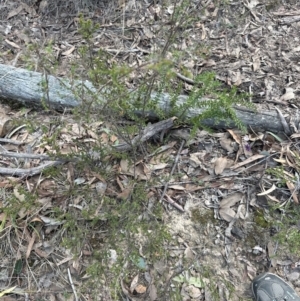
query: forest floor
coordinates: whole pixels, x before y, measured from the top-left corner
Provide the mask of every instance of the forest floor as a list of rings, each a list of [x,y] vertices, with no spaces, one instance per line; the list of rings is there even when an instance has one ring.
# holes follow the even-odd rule
[[[250,131],[246,134],[233,128],[211,133],[200,129],[187,143],[182,144],[180,137],[189,135],[188,127],[180,127],[173,130],[168,140],[145,142],[133,169],[127,159],[107,156],[105,165],[96,158],[88,158],[85,165],[71,161],[33,176],[17,177],[13,174],[0,176],[0,226],[1,232],[0,293],[3,300],[251,300],[250,284],[252,279],[261,272],[270,271],[288,280],[300,293],[299,214],[298,203],[299,177],[299,151],[297,131],[290,137],[275,133]],[[250,93],[252,102],[262,110],[279,109],[285,118],[298,112],[300,73],[300,4],[297,0],[235,1],[208,0],[204,1],[191,1],[186,8],[191,20],[188,26],[178,28],[172,47],[184,54],[177,70],[183,93],[188,94],[194,86],[186,80],[206,71],[214,71],[217,79],[226,87],[236,86],[239,92]],[[55,59],[53,74],[60,77],[71,77],[71,63],[79,59],[78,49],[85,43],[78,31],[79,12],[72,1],[51,1],[26,2],[10,1],[0,7],[1,56],[0,63],[47,73],[40,62]],[[41,164],[41,156],[58,153],[67,154],[90,154],[92,142],[101,139],[102,143],[112,144],[118,139],[117,135],[108,134],[110,126],[107,121],[93,117],[91,122],[80,121],[71,114],[29,108],[11,107],[1,104],[1,137],[9,140],[1,140],[1,167],[29,169]],[[127,65],[138,70],[127,81],[128,89],[134,89],[144,77],[142,66],[155,53],[165,45],[167,34],[171,27],[175,1],[143,1],[132,0],[115,2],[98,1],[92,9],[81,10],[82,15],[99,26],[92,38],[95,54],[100,48],[109,56],[109,64]],[[28,157],[6,157],[6,152],[37,155],[33,160]],[[136,208],[131,196],[134,189],[142,196]],[[8,120],[14,120],[18,125],[6,132],[4,124]],[[88,79],[83,67],[79,74],[84,79]],[[152,149],[160,147],[161,153],[155,153]],[[136,221],[144,221],[140,229]],[[41,48],[29,47],[30,43]]]

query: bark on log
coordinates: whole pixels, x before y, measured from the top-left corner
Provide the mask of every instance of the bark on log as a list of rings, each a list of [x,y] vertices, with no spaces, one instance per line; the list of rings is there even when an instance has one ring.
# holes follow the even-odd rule
[[[57,78],[50,75],[46,76],[38,72],[34,72],[19,68],[0,64],[0,99],[19,102],[27,106],[40,107],[43,102],[55,109],[62,110],[66,108],[73,108],[80,105],[81,101],[72,93],[72,89],[80,89],[83,95],[87,95],[91,92],[97,94],[97,91],[89,81],[79,81],[73,82],[64,78]],[[284,129],[277,111],[273,110],[266,112],[261,111],[253,112],[240,108],[235,108],[238,117],[246,126],[256,130],[262,131],[266,130],[274,132],[282,132]],[[170,110],[170,95],[166,94],[160,94],[152,93],[151,98],[158,99],[160,107],[167,112]],[[194,109],[190,109],[185,116],[187,123],[190,117],[198,116],[204,110]],[[223,122],[215,125],[213,120],[206,120],[205,124],[211,127],[218,128],[228,127]],[[188,97],[181,94],[178,98],[178,103],[184,103]],[[97,95],[99,103],[103,103],[106,101],[102,95]],[[229,127],[233,127],[231,123]]]

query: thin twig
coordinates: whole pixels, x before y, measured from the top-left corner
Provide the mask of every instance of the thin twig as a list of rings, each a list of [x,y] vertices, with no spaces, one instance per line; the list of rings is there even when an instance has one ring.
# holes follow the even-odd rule
[[[169,178],[170,180],[175,170],[175,168],[177,164],[179,158],[180,152],[181,154],[182,149],[186,142],[184,139],[181,143],[180,147],[178,151],[175,159],[174,164],[171,171]],[[166,193],[167,189],[169,185],[169,181],[165,184],[164,189],[160,198],[159,202],[163,202],[162,201]]]
[[[196,83],[195,81],[187,77],[186,77],[183,75],[177,72],[176,71],[176,76],[180,79],[188,83],[188,84],[195,85]]]
[[[60,164],[65,163],[65,161],[60,160],[58,161],[51,161],[42,165],[32,168],[25,169],[19,168],[0,168],[0,174],[3,175],[22,176],[31,176],[36,175],[40,173],[45,169],[51,167],[56,166]]]
[[[9,143],[15,145],[21,145],[27,143],[25,142],[19,141],[11,139],[4,138],[0,138],[0,142],[5,143]]]
[[[69,281],[71,285],[72,290],[74,294],[75,300],[78,301],[78,297],[76,292],[75,287],[73,283],[70,271],[69,267],[68,269],[68,275]]]
[[[26,159],[24,158],[31,159],[47,160],[52,159],[47,155],[36,154],[24,153],[18,153],[12,152],[6,151],[8,152],[0,152],[0,156],[8,157],[19,158]]]
[[[167,202],[179,210],[179,211],[184,212],[185,212],[184,208],[173,200],[169,195],[165,194],[165,201]]]

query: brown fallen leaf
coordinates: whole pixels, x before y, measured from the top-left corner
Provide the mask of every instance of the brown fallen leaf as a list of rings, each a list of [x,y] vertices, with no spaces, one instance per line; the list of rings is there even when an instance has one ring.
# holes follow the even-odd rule
[[[227,161],[226,157],[222,157],[218,158],[215,162],[215,164],[214,171],[215,169],[215,174],[218,175],[222,174],[222,173],[226,167],[227,165]]]
[[[257,154],[247,159],[242,162],[238,163],[231,167],[231,169],[236,169],[245,165],[252,162],[262,158],[266,157],[265,155],[261,154]]]
[[[137,274],[132,280],[130,286],[130,292],[133,293],[138,284],[139,279],[139,275]]]
[[[232,153],[234,151],[234,147],[230,144],[232,144],[232,140],[230,139],[226,139],[228,138],[224,137],[220,139],[220,144],[222,147],[223,148],[229,152],[227,153]]]
[[[185,187],[181,185],[171,185],[170,183],[169,188],[171,189],[184,191],[185,189]]]
[[[62,53],[63,56],[68,56],[75,50],[75,46],[72,46],[71,48],[67,50]]]
[[[10,41],[7,39],[5,39],[5,42],[9,45],[13,47],[13,48],[20,49],[21,47],[15,43]]]
[[[233,209],[229,208],[223,208],[219,210],[219,215],[220,213],[221,218],[228,222],[231,222],[235,216],[236,214],[236,213]]]
[[[157,290],[154,284],[151,284],[149,287],[149,297],[151,301],[157,300]]]
[[[290,100],[295,98],[294,89],[290,87],[289,87],[285,89],[285,94],[283,94],[280,98],[281,101],[285,101]]]
[[[230,129],[226,130],[231,134],[232,138],[234,139],[236,143],[241,144],[241,139],[240,135],[239,135],[232,130]]]
[[[147,288],[147,287],[141,284],[140,284],[138,285],[137,285],[134,291],[139,294],[142,294],[146,292]]]
[[[46,253],[48,252],[43,251],[38,248],[35,248],[34,250],[38,256],[43,257],[41,258],[46,258],[51,254]]]
[[[7,20],[17,15],[23,10],[23,6],[21,5],[18,6],[18,7],[12,10],[8,13]]]
[[[26,253],[26,259],[28,259],[31,253],[34,243],[36,239],[37,235],[35,231],[34,230],[31,238],[28,244],[27,250]]]
[[[229,208],[233,206],[237,203],[242,200],[243,194],[238,192],[236,193],[234,193],[224,198],[223,199],[220,203],[220,208],[222,209]]]
[[[123,191],[116,196],[120,199],[122,199],[124,200],[128,199],[128,198],[132,192],[133,188],[131,187],[126,187],[128,188],[123,189]]]
[[[295,203],[298,204],[299,204],[299,202],[296,191],[295,187],[293,183],[289,181],[286,181],[286,183],[292,195],[292,197]]]
[[[134,166],[127,160],[122,159],[120,163],[121,171],[121,173],[132,176],[134,176],[139,179],[142,180],[149,180],[151,175],[151,171],[147,168],[147,166],[142,163],[136,164],[135,169]]]

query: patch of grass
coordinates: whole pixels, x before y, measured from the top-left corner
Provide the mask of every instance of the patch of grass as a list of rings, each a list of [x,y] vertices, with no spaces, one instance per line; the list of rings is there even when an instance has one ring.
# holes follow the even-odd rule
[[[293,145],[293,144],[281,154],[285,160],[286,157],[289,164],[283,164],[279,167],[267,169],[266,173],[271,176],[273,180],[275,180],[278,191],[282,190],[286,193],[283,196],[285,203],[278,205],[273,205],[271,210],[272,218],[272,227],[276,230],[276,234],[273,237],[276,242],[278,242],[279,246],[289,252],[298,255],[300,254],[299,250],[300,228],[299,221],[300,213],[299,206],[297,203],[297,199],[299,199],[299,186],[300,159],[298,147]],[[293,193],[296,197],[295,201],[293,198]],[[285,191],[291,192],[289,194]]]
[[[274,220],[274,225],[277,229],[277,233],[272,237],[281,247],[283,249],[287,250],[292,253],[298,256],[300,255],[300,222],[299,224],[300,216],[300,211],[299,206],[290,204],[283,210],[279,219]]]

